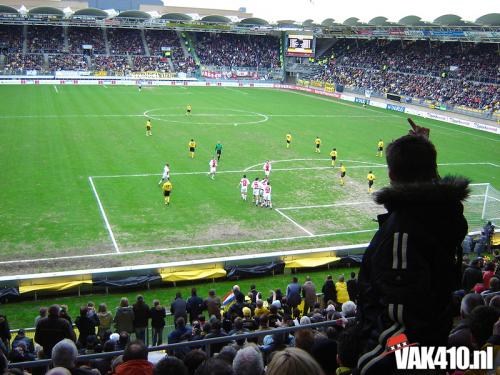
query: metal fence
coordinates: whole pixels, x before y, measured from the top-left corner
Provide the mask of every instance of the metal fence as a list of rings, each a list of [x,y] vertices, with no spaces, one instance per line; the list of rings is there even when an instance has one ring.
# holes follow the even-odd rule
[[[318,329],[343,324],[343,319],[315,323],[292,327],[276,328],[271,330],[261,331],[256,331],[249,333],[192,341],[188,341],[172,344],[168,344],[147,348],[147,352],[155,352],[162,351],[169,352],[185,348],[191,349],[200,348],[206,352],[209,357],[211,354],[211,346],[217,344],[228,343],[236,341],[241,341],[265,336],[269,335],[291,333],[303,329]],[[87,363],[92,360],[104,358],[116,357],[123,354],[123,351],[110,352],[86,355],[78,356],[77,363]],[[14,363],[9,364],[9,368],[24,368],[49,367],[53,361],[49,359],[35,361]],[[347,318],[348,321],[352,321],[356,318]]]

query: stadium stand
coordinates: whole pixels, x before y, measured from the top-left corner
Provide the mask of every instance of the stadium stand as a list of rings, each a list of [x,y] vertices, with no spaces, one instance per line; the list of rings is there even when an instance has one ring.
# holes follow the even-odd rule
[[[137,345],[142,348],[147,366],[168,366],[160,354],[147,355],[146,350],[155,351],[154,346],[148,349],[136,340],[144,326],[152,328],[145,336],[146,342],[164,348],[177,366],[190,368],[191,374],[200,366],[208,366],[210,357],[222,359],[232,366],[234,374],[242,373],[242,361],[253,361],[268,366],[268,373],[288,373],[273,370],[274,353],[285,350],[294,352],[298,349],[311,366],[320,366],[324,374],[335,374],[339,368],[342,374],[350,374],[355,368],[362,344],[357,338],[355,317],[359,288],[352,285],[358,281],[353,275],[347,287],[349,300],[341,304],[338,299],[345,290],[342,279],[335,283],[328,276],[321,288],[313,284],[307,276],[299,285],[293,278],[283,294],[279,288],[269,295],[265,295],[253,284],[248,291],[242,291],[236,284],[231,292],[220,298],[212,291],[206,296],[198,296],[194,288],[189,298],[184,298],[179,292],[169,307],[163,307],[159,301],[146,301],[140,296],[132,303],[123,297],[115,310],[101,304],[97,309],[93,303],[82,306],[75,320],[71,318],[67,306],[53,306],[41,309],[35,320],[37,326],[34,343],[28,330],[9,330],[8,317],[0,315],[0,350],[10,361],[10,365],[21,367],[29,371],[35,364],[35,355],[40,359],[45,358],[43,345],[57,357],[61,340],[66,337],[66,345],[75,345],[79,356],[96,355],[101,359],[74,359],[72,366],[82,368],[92,368],[115,374],[121,373],[118,369],[112,370],[112,364],[123,351],[125,357],[132,346]],[[470,349],[478,349],[496,342],[494,324],[500,315],[500,254],[495,252],[493,257],[474,258],[470,263],[466,255],[463,261],[463,289],[454,293],[454,315],[458,322],[450,332],[450,344],[466,345]],[[304,303],[312,302],[308,295],[322,289],[308,313],[304,314]],[[213,315],[214,309],[223,313]],[[46,371],[38,368],[38,375]],[[59,336],[54,337],[55,326]],[[162,344],[165,336],[168,344]],[[330,299],[325,301],[326,293]]]
[[[393,42],[375,41],[359,42],[343,41],[325,53],[329,61],[322,65],[322,71],[308,78],[381,93],[390,93],[433,101],[478,109],[499,110],[500,92],[498,84],[500,80],[500,57],[496,52],[493,45],[473,45],[466,47],[459,43],[437,43],[430,48],[428,42]]]
[[[8,26],[0,25],[0,51],[4,53],[18,53],[22,52],[22,27],[18,26]]]
[[[274,68],[279,67],[279,39],[266,36],[256,36],[225,34],[197,33],[195,37],[196,39],[196,51],[203,65],[209,65],[231,67],[259,67]]]
[[[27,47],[29,52],[34,53],[58,53],[63,51],[64,43],[63,28],[59,27],[45,26],[33,26],[28,28],[28,42]]]
[[[106,52],[105,43],[103,37],[103,33],[101,29],[91,28],[72,27],[68,29],[68,40],[69,52],[76,54],[81,54],[86,51],[81,47],[84,45],[92,45],[92,54],[105,54]]]
[[[141,39],[140,31],[135,29],[109,29],[107,32],[110,45],[110,51],[111,55],[145,55],[144,45]]]

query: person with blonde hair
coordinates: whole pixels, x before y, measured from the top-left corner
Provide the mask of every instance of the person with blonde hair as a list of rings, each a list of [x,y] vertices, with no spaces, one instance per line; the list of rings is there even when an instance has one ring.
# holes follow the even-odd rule
[[[319,365],[312,356],[303,350],[296,348],[290,347],[275,353],[267,368],[266,375],[324,375],[323,371]]]

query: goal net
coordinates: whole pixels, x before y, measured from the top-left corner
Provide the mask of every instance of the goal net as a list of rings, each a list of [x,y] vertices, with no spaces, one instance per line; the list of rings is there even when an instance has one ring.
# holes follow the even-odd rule
[[[496,227],[500,221],[500,191],[496,189],[489,183],[482,184],[470,184],[471,192],[470,196],[464,205],[465,213],[465,217],[467,218],[469,225],[469,231],[476,231],[481,230],[484,225],[487,221],[491,221]]]

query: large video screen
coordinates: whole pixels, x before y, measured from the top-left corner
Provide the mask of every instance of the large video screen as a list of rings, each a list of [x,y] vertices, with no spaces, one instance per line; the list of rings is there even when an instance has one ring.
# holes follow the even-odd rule
[[[287,56],[310,57],[314,57],[315,51],[315,41],[313,35],[294,35],[290,34],[287,38]]]

